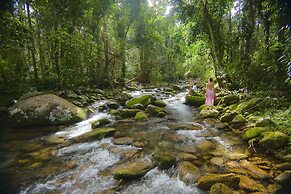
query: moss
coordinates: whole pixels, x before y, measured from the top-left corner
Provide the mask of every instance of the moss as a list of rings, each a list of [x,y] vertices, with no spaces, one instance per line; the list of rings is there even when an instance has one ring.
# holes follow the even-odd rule
[[[247,140],[260,136],[265,130],[265,128],[261,127],[253,127],[255,128],[248,129],[243,136],[243,139]]]
[[[289,137],[285,134],[280,132],[275,131],[277,132],[266,132],[262,134],[264,138],[259,141],[259,145],[264,148],[271,150],[274,150],[279,149],[286,145],[289,141]]]
[[[158,167],[162,169],[166,169],[171,167],[176,164],[177,160],[176,162],[176,157],[171,154],[165,153],[163,154],[159,154],[156,156],[155,157],[155,158],[158,162]]]
[[[236,109],[237,112],[242,113],[251,109],[252,107],[252,110],[256,110],[255,109],[254,107],[256,106],[264,100],[261,98],[252,98],[252,99],[245,101],[239,104]]]
[[[146,113],[144,112],[138,112],[135,117],[135,120],[144,120],[148,119],[148,117]]]
[[[126,101],[125,106],[128,108],[130,108],[135,104],[141,103],[145,108],[149,103],[149,99],[153,96],[151,95],[145,95],[140,97],[129,99],[131,100]]]
[[[185,98],[185,104],[195,106],[200,106],[204,104],[205,104],[205,97],[201,96],[195,96],[187,95]]]

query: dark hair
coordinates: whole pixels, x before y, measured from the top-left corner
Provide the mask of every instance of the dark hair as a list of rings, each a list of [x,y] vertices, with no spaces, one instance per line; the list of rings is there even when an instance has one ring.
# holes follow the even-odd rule
[[[213,79],[211,78],[208,79],[210,80],[208,81],[213,82]]]

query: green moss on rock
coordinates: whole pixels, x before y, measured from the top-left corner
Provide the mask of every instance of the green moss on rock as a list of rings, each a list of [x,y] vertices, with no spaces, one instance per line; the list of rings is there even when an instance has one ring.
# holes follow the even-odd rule
[[[140,103],[145,107],[149,104],[149,99],[153,96],[151,95],[145,95],[143,96],[142,96],[130,99],[131,100],[126,101],[125,106],[128,108],[132,108],[133,105]]]
[[[205,104],[205,97],[201,96],[195,96],[187,95],[185,98],[185,104],[188,105],[196,106],[200,106],[204,104]]]
[[[262,127],[255,127],[250,129],[249,129],[244,133],[243,138],[243,139],[248,140],[259,136],[266,130]]]
[[[259,142],[259,146],[260,146],[269,150],[276,150],[281,148],[286,145],[289,141],[289,136],[288,136],[285,134],[277,131],[275,132],[266,132],[262,134],[263,136],[263,137]]]

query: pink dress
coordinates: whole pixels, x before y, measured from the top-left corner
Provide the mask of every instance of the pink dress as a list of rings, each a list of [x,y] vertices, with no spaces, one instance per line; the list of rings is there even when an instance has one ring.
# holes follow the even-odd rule
[[[214,90],[210,89],[206,89],[206,99],[205,104],[208,105],[212,106],[214,102],[215,98],[215,95]]]

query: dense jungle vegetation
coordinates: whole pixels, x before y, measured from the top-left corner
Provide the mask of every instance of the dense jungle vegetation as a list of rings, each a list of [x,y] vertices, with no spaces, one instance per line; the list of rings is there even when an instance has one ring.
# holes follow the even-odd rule
[[[290,21],[291,15],[290,2],[286,0],[266,0],[262,1],[252,0],[201,0],[87,0],[5,0],[1,2],[0,61],[0,80],[1,94],[20,94],[27,91],[69,88],[82,85],[95,85],[100,88],[114,87],[123,82],[133,80],[143,83],[154,84],[172,82],[187,78],[198,78],[204,82],[210,76],[215,76],[220,86],[230,89],[236,89],[245,87],[249,89],[290,91],[290,48]]]

